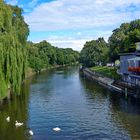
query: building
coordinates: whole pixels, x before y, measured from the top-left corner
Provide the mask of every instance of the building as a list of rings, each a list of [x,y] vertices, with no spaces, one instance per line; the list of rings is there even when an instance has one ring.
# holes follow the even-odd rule
[[[121,76],[123,81],[126,82],[131,85],[140,85],[140,42],[138,43],[137,44],[137,51],[133,53],[121,53],[120,56],[120,66],[119,73]]]

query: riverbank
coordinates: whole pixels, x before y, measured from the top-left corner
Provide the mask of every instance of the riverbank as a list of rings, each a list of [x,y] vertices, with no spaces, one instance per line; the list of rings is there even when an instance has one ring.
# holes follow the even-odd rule
[[[43,72],[48,70],[53,69],[64,67],[70,66],[68,65],[56,65],[54,66],[50,66],[46,68],[41,69],[40,72],[36,72],[34,69],[30,68],[28,68],[26,72],[26,76],[22,83],[23,85],[25,81],[26,83],[26,80],[34,76],[35,75],[37,75]],[[0,105],[1,105],[5,102],[3,101],[10,100],[12,96],[11,88],[9,85],[8,89],[8,93],[7,91],[6,97],[5,95],[4,97],[0,99]],[[71,66],[75,65],[79,65],[77,64],[78,63],[74,64]]]
[[[41,69],[39,73],[37,73],[34,69],[30,68],[28,68],[26,72],[26,76],[24,80],[22,82],[23,85],[25,81],[30,78],[33,77],[33,76],[48,70],[60,67],[63,67],[59,65],[55,65],[57,66],[51,66],[47,68]],[[12,91],[11,93],[12,90],[10,86],[8,86],[8,91],[6,95],[5,97],[4,95],[4,97],[0,99],[0,105],[1,105],[5,102],[3,101],[10,100],[12,96]]]
[[[53,69],[64,67],[72,66],[79,65],[79,63],[74,63],[76,64],[68,65],[58,65],[50,66],[46,68],[44,68],[37,72],[33,69],[32,68],[28,68],[26,75],[25,82],[26,80],[27,79],[33,76],[41,73],[48,70]]]
[[[78,71],[78,67],[69,68],[62,68],[42,73],[38,76],[33,77],[33,81],[29,78],[23,86],[21,92],[22,94],[18,97],[0,107],[0,140],[30,140],[28,139],[41,140],[45,139],[54,140],[66,140],[72,139],[77,140],[100,139],[104,138],[109,139],[120,139],[124,138],[124,140],[135,139],[140,139],[140,113],[139,109],[140,103],[139,101],[129,100],[125,101],[122,97],[115,94],[106,89],[95,82],[93,83],[88,80],[83,80],[79,75]],[[14,124],[15,120],[17,120],[24,123],[24,126],[17,128]],[[35,134],[31,137],[25,134],[29,130],[29,127]],[[55,133],[52,129],[56,127],[60,127],[62,131]],[[11,121],[8,123],[5,119],[10,115]]]
[[[91,71],[99,74],[103,77],[107,77],[112,79],[117,80],[121,78],[120,76],[117,72],[117,68],[112,66],[111,67],[105,66],[95,66],[88,69],[92,70]]]
[[[131,87],[127,84],[121,81],[119,81],[103,76],[95,72],[94,72],[87,68],[83,68],[85,69],[80,69],[81,74],[85,77],[83,78],[87,78],[97,82],[101,85],[106,87],[111,90],[116,91],[119,93],[120,93],[126,97],[127,98],[129,96],[136,98],[139,98],[140,100],[140,92],[135,88],[137,87]]]

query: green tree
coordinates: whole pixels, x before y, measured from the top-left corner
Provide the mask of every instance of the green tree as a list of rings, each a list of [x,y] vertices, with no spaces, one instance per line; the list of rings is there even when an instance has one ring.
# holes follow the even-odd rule
[[[110,59],[111,61],[115,61],[115,60],[119,59],[119,53],[124,52],[130,52],[135,51],[136,46],[135,43],[140,41],[140,19],[136,20],[135,20],[129,23],[125,23],[121,24],[121,26],[113,31],[113,33],[110,37],[108,43],[109,41],[109,47],[110,49],[109,48]]]
[[[13,93],[18,94],[20,93],[20,87],[22,82],[25,77],[26,67],[27,61],[26,56],[27,58],[26,51],[26,42],[29,32],[28,25],[24,22],[24,18],[22,16],[22,9],[16,6],[11,6],[6,4],[1,0],[0,1],[0,84],[2,88],[0,88],[0,98],[4,98],[7,94],[8,88],[11,87]]]
[[[94,40],[87,42],[86,43],[80,54],[80,62],[84,64],[84,66],[88,66],[88,67],[97,65],[106,63],[107,59],[108,50],[108,46],[104,39],[103,38],[99,38],[96,40]]]
[[[69,49],[58,48],[53,46],[49,43],[47,41],[43,41],[39,43],[36,43],[28,42],[28,59],[29,67],[30,67],[37,71],[50,66],[61,65],[70,65],[77,62],[79,59],[79,54],[78,52],[68,48]]]

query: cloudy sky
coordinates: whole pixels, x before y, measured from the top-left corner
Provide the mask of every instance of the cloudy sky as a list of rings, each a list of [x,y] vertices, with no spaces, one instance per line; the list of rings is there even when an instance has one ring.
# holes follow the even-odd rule
[[[30,33],[29,40],[34,42],[38,42],[44,40],[46,40],[56,46],[65,48],[70,47],[76,50],[80,51],[82,48],[85,42],[93,39],[97,39],[99,37],[103,37],[107,40],[111,34],[113,29],[119,27],[121,23],[126,22],[140,18],[140,0],[4,0],[8,3],[13,5],[17,5],[23,8],[24,12],[23,15],[26,21],[30,28]]]

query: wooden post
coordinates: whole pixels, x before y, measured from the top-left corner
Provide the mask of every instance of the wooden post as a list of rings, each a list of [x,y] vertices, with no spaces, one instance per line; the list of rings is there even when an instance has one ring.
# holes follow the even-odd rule
[[[127,100],[128,95],[127,88],[125,88],[125,97]]]

